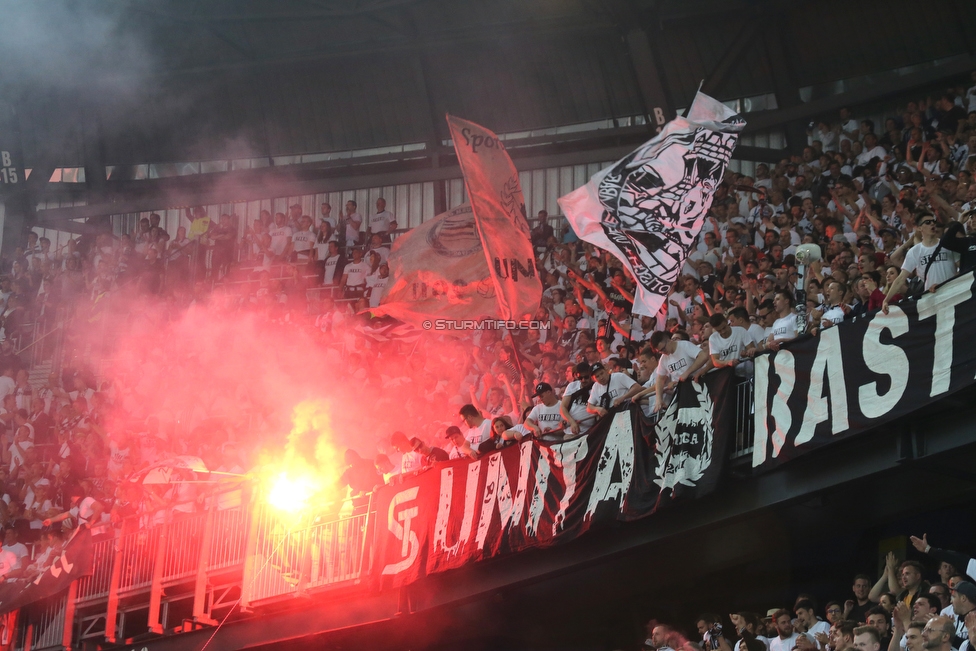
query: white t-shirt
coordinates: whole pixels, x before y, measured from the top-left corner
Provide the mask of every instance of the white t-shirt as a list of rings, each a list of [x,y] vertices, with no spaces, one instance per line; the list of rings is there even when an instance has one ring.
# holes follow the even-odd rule
[[[344,217],[345,223],[345,236],[347,246],[355,245],[358,238],[362,221],[362,217],[357,211]]]
[[[828,636],[831,627],[829,623],[823,620],[818,619],[816,623],[805,633],[810,640],[819,647],[820,646],[816,639],[816,634],[821,633]]]
[[[400,470],[401,474],[406,474],[423,468],[424,464],[423,456],[419,452],[413,451],[405,452],[401,457],[401,463]]]
[[[780,341],[794,339],[797,335],[797,314],[791,313],[786,316],[775,320],[768,333],[772,335],[774,341]]]
[[[717,332],[713,332],[709,338],[709,350],[710,354],[716,356],[718,360],[724,363],[741,359],[746,347],[752,342],[750,336],[746,330],[740,327],[732,326],[730,334],[728,338],[724,338]]]
[[[395,220],[393,213],[387,210],[371,215],[369,222],[369,229],[374,234],[381,233],[385,233],[389,231],[392,224]]]
[[[765,328],[756,323],[751,323],[747,331],[750,336],[751,340],[754,344],[758,344],[766,339]]]
[[[955,276],[959,255],[944,248],[939,252],[937,258],[930,266],[926,275],[925,271],[931,257],[935,252],[938,245],[928,246],[921,243],[915,245],[906,253],[904,262],[902,266],[902,271],[914,272],[920,277],[924,277],[926,291],[935,285],[943,283]]]
[[[550,406],[540,403],[534,406],[527,417],[538,425],[542,433],[543,438],[548,432],[563,431],[562,418],[559,401]]]
[[[270,248],[274,255],[278,256],[282,255],[287,245],[288,241],[292,239],[293,231],[291,227],[287,225],[281,226],[274,226],[268,231],[271,238]]]
[[[464,432],[464,436],[474,450],[477,450],[481,443],[491,438],[491,420],[485,419],[480,426],[468,429]]]
[[[293,250],[298,253],[301,259],[307,259],[309,253],[315,244],[316,238],[316,234],[309,230],[299,230],[292,234]]]
[[[757,635],[756,639],[761,642],[765,645],[767,649],[769,648],[770,638],[764,637],[766,636],[761,636]],[[741,651],[742,640],[741,639],[736,642],[734,647],[734,651]]]
[[[581,434],[585,434],[596,421],[596,416],[587,411],[586,403],[572,401],[567,410],[569,414],[579,425]],[[571,396],[581,389],[581,384],[579,380],[574,380],[567,385],[562,396]],[[573,436],[571,428],[567,427],[564,431],[565,436]]]
[[[778,635],[770,639],[769,646],[769,651],[791,651],[799,636],[795,631],[789,638],[783,639]]]
[[[666,354],[662,355],[656,368],[656,374],[662,376],[666,377],[673,381],[678,381],[687,369],[691,367],[701,352],[701,349],[688,341],[682,340],[677,340],[675,352],[671,354]]]
[[[20,562],[18,557],[12,552],[4,548],[0,553],[0,580],[4,577],[11,571],[19,567]]]
[[[324,276],[323,280],[324,284],[329,285],[335,284],[338,280],[335,276],[336,271],[341,255],[337,254],[333,256],[325,258],[324,263]]]
[[[22,542],[18,542],[12,545],[4,545],[2,548],[3,552],[9,552],[13,554],[17,560],[17,564],[16,567],[20,567],[21,561],[28,556],[29,553],[27,547]]]
[[[366,284],[371,290],[369,304],[371,308],[378,307],[381,299],[384,294],[390,279],[389,276],[382,278],[377,273],[366,277]]]
[[[14,379],[3,374],[0,378],[0,404],[6,395],[14,393],[16,389],[16,384]]]
[[[366,277],[370,272],[370,268],[368,264],[364,262],[356,263],[353,262],[346,265],[343,271],[347,278],[346,283],[347,287],[365,287],[366,283]]]
[[[608,408],[616,398],[625,394],[636,382],[628,376],[622,373],[611,373],[607,385],[603,385],[595,382],[591,388],[588,403],[595,406],[603,406]],[[605,395],[609,396],[606,399],[607,405],[602,404]]]

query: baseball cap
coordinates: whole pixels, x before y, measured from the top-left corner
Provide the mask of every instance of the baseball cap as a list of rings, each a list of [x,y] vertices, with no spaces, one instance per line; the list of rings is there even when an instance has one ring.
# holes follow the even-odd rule
[[[420,439],[416,437],[412,437],[410,440],[411,449],[415,451],[421,447],[422,443]]]
[[[588,374],[592,375],[601,370],[605,370],[603,364],[597,363],[598,364],[593,364],[590,368],[588,372]]]
[[[962,581],[957,584],[953,591],[966,596],[970,602],[976,603],[976,585],[967,581]]]
[[[535,388],[535,392],[532,397],[537,397],[544,393],[548,391],[552,391],[553,389],[551,385],[547,383],[544,382],[537,384]]]
[[[453,436],[462,434],[460,429],[456,426],[451,426],[447,427],[444,437],[445,439],[449,439]]]

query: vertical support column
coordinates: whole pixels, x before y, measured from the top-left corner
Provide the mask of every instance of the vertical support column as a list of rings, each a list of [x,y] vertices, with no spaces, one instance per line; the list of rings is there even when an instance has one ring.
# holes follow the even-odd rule
[[[117,618],[119,602],[119,592],[121,579],[122,555],[121,547],[124,533],[128,529],[126,520],[121,530],[116,535],[115,546],[106,613],[106,619],[104,636],[107,642],[112,643],[117,642]]]
[[[71,651],[72,647],[71,645],[73,636],[74,626],[74,621],[76,610],[77,586],[77,580],[71,583],[67,594],[64,614],[62,640],[63,651]]]
[[[148,621],[148,631],[158,634],[163,634],[163,627],[161,621],[161,599],[163,595],[162,580],[171,523],[167,520],[160,528],[159,537],[157,541],[156,556],[153,571],[150,598]]]
[[[256,580],[255,571],[256,562],[255,553],[259,528],[260,510],[260,500],[254,500],[251,506],[251,521],[246,541],[245,557],[242,577],[241,610],[248,608],[253,594],[253,587]]]
[[[789,58],[787,48],[782,32],[785,22],[782,16],[778,16],[774,21],[771,29],[764,30],[767,61],[773,77],[774,90],[779,110],[797,106],[801,104],[800,95],[789,66]],[[805,125],[801,122],[791,121],[784,124],[787,148],[793,153],[799,153],[806,144],[807,140]]]
[[[652,132],[658,132],[668,120],[674,117],[675,110],[649,37],[643,28],[637,27],[627,31],[625,37],[639,90],[647,112]]]
[[[0,199],[4,206],[4,217],[0,234],[0,253],[7,255],[26,241],[25,231],[33,222],[33,209],[26,181],[18,116],[13,107],[5,102],[0,102]]]
[[[213,537],[213,531],[215,520],[218,500],[212,489],[210,495],[210,503],[202,535],[195,587],[192,615],[194,622],[209,625],[217,625],[216,621],[209,617],[206,611],[206,603],[209,563]]]

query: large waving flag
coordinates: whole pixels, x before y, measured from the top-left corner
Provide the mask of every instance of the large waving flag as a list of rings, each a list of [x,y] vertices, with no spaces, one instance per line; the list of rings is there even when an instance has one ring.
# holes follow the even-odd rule
[[[634,309],[636,313],[652,316],[658,313],[675,282],[706,217],[715,190],[720,183],[745,121],[732,110],[709,96],[698,93],[686,117],[674,119],[655,137],[613,165],[593,175],[588,183],[559,199],[559,204],[579,238],[610,251],[627,266],[639,283]]]
[[[390,268],[390,280],[379,306],[369,310],[377,315],[388,315],[418,326],[433,318],[463,320],[498,314],[495,296],[495,285],[488,270],[488,261],[474,222],[474,215],[469,204],[463,204],[424,222],[424,223],[394,240],[388,261]]]
[[[389,284],[379,306],[370,310],[377,315],[388,315],[417,326],[425,325],[428,330],[431,318],[461,320],[498,315],[495,286],[490,276],[488,262],[475,223],[474,215],[469,204],[463,204],[431,219],[394,240],[388,260],[391,275]]]
[[[541,300],[542,289],[529,236],[530,230],[526,217],[524,197],[520,186],[518,173],[502,143],[494,133],[476,124],[448,115],[447,119],[472,209],[478,234],[488,260],[490,276],[496,292],[497,311],[493,314],[507,320],[516,320],[536,311]]]

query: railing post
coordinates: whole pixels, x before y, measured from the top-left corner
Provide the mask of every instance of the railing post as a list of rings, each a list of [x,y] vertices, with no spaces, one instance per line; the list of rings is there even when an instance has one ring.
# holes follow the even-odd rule
[[[171,513],[167,513],[166,522],[159,527],[159,536],[157,540],[156,556],[153,571],[150,598],[148,621],[148,631],[158,634],[163,634],[163,628],[160,617],[161,609],[161,599],[163,595],[162,582],[169,535]]]
[[[195,587],[192,618],[195,622],[215,626],[217,622],[206,614],[206,602],[209,564],[213,535],[213,530],[218,501],[215,491],[211,490],[209,507],[202,535]]]
[[[115,544],[115,550],[110,581],[106,614],[105,632],[104,637],[110,643],[117,643],[117,617],[119,602],[119,592],[121,580],[122,553],[121,546],[123,538],[123,533],[127,528],[127,521],[123,521],[123,527],[116,533]]]
[[[76,609],[77,587],[78,581],[76,580],[70,584],[66,600],[64,613],[62,637],[62,643],[63,651],[71,651],[72,647],[71,645],[73,636],[74,620]]]
[[[254,500],[250,506],[251,510],[251,521],[246,541],[244,563],[242,577],[241,608],[245,609],[249,607],[253,591],[253,587],[256,577],[254,576],[256,561],[255,556],[259,526],[260,514],[260,500]]]

